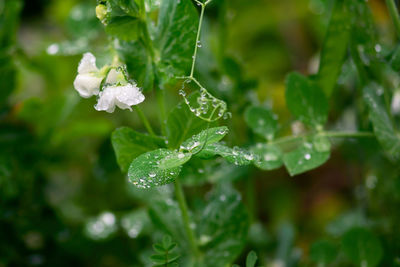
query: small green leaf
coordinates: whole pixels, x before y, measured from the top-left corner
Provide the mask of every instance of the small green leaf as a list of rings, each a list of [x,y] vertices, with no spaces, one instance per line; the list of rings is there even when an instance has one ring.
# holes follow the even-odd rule
[[[180,166],[184,164],[188,161],[189,161],[192,155],[192,153],[185,153],[176,151],[172,151],[169,155],[160,160],[158,167],[161,169],[168,169]]]
[[[330,151],[331,147],[331,143],[329,139],[330,138],[328,138],[324,136],[318,136],[318,135],[313,138],[313,145],[316,151],[319,152],[325,152]]]
[[[276,169],[282,166],[283,164],[282,158],[283,154],[281,150],[278,146],[274,145],[258,143],[258,144],[254,146],[249,150],[255,155],[256,159],[254,162],[254,165],[263,170],[271,170]]]
[[[342,0],[334,1],[334,6],[327,31],[324,41],[321,53],[319,69],[317,80],[320,87],[327,96],[331,95],[336,85],[338,77],[341,71],[343,63],[347,50],[351,29],[351,23],[352,15],[349,11],[348,5],[347,3],[351,1]]]
[[[208,159],[214,157],[215,155],[219,155],[226,159],[229,162],[239,166],[252,164],[251,163],[255,160],[255,156],[250,152],[244,149],[242,149],[238,147],[234,147],[233,149],[218,143],[214,143],[216,144],[210,144],[203,148],[203,149],[197,156],[204,159]]]
[[[385,107],[382,98],[381,100],[380,92],[384,93],[383,92],[383,88],[376,83],[372,83],[364,88],[364,99],[369,108],[369,116],[371,121],[373,125],[374,132],[379,142],[385,151],[396,160],[400,160],[400,135],[396,130],[391,118]]]
[[[150,151],[154,150],[161,147],[165,147],[165,143],[163,139],[143,134],[135,131],[130,128],[126,127],[122,127],[115,130],[112,134],[111,140],[114,150],[116,154],[118,164],[123,172],[128,172],[129,166],[135,158],[144,153]]]
[[[320,240],[312,244],[310,251],[310,259],[316,263],[326,265],[334,261],[337,256],[338,252],[338,250],[335,245],[328,241],[324,240]]]
[[[316,83],[308,78],[296,72],[288,74],[286,81],[286,94],[285,92],[287,106],[290,111],[297,119],[310,126],[314,127],[323,126],[327,120],[328,112],[328,102],[326,96]]]
[[[168,146],[172,148],[177,148],[187,139],[200,132],[207,127],[207,122],[197,117],[191,112],[189,108],[183,100],[176,107],[172,109],[167,119],[166,129],[166,133],[168,142]],[[198,93],[194,93],[187,98],[191,102],[196,100],[199,95]]]
[[[246,122],[251,129],[256,133],[261,136],[269,140],[272,140],[274,136],[277,129],[277,121],[274,115],[271,110],[264,107],[251,106],[246,110],[245,114],[245,118]]]
[[[188,151],[194,154],[199,152],[204,146],[215,143],[221,140],[228,132],[228,128],[226,126],[223,126],[219,127],[215,127],[204,130],[188,139],[184,142],[181,144],[180,149],[185,150],[183,151]]]
[[[292,176],[317,168],[328,160],[330,156],[330,151],[326,151],[322,152],[317,151],[314,145],[306,142],[296,149],[284,155],[283,158],[284,163],[290,175]]]
[[[136,187],[143,188],[150,188],[154,187],[159,186],[173,182],[178,175],[181,169],[181,166],[176,167],[168,169],[163,169],[159,167],[160,161],[164,158],[172,154],[173,152],[169,150],[165,149],[158,149],[141,155],[134,160],[131,164],[128,171],[128,175],[129,179]]]
[[[199,240],[202,246],[204,253],[204,258],[207,259],[207,266],[225,266],[233,261],[241,252],[245,245],[249,224],[247,212],[241,200],[241,195],[229,185],[219,185],[212,193],[209,203],[203,210],[198,226]]]
[[[250,251],[247,256],[246,261],[246,267],[254,267],[256,263],[258,258],[256,253],[254,251]]]
[[[377,266],[381,260],[383,255],[383,249],[381,243],[377,237],[371,232],[365,228],[355,227],[350,230],[343,235],[342,240],[342,248],[347,257],[355,264],[363,266],[368,266],[370,267]]]

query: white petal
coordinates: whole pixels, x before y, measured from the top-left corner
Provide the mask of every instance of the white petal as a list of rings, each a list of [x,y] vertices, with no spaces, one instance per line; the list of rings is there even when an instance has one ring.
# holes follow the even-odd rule
[[[78,74],[75,80],[74,81],[74,86],[76,90],[77,90],[81,97],[87,98],[97,94],[99,93],[99,89],[102,79],[102,77],[97,77],[91,74]]]
[[[127,109],[131,110],[131,105],[136,105],[144,101],[145,97],[144,96],[136,85],[132,84],[128,84],[124,86],[111,86],[107,87],[100,93],[98,102],[95,107],[95,109],[100,111],[103,110],[109,112],[113,112],[116,105],[122,109]]]
[[[78,69],[78,73],[81,74],[92,72],[97,72],[99,71],[96,65],[96,60],[95,56],[91,53],[85,53],[82,58],[79,64]]]
[[[400,112],[400,91],[396,91],[393,96],[391,105],[391,109],[393,114],[399,114]]]
[[[95,104],[95,109],[99,111],[105,111],[111,113],[115,110],[115,91],[116,93],[115,87],[107,87],[101,92],[100,92],[98,101],[96,105]]]
[[[113,84],[117,83],[118,81],[122,81],[126,79],[124,78],[123,74],[119,71],[118,71],[115,69],[111,69],[106,79],[106,83]]]
[[[119,107],[123,109],[127,106],[129,107],[133,105],[136,105],[144,101],[145,98],[143,94],[142,94],[137,86],[133,84],[127,84],[127,85],[119,87],[119,91],[117,95],[116,93],[117,102],[116,102]]]

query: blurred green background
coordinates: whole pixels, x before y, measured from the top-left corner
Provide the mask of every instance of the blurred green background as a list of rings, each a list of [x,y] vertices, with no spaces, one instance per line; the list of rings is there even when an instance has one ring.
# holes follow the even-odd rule
[[[110,60],[111,42],[95,14],[96,1],[34,0],[0,0],[0,223],[0,266],[147,266],[146,257],[151,253],[152,235],[155,231],[146,211],[146,199],[153,196],[133,189],[117,166],[110,140],[111,131],[120,126],[128,126],[140,131],[144,129],[135,112],[118,110],[112,114],[94,111],[95,99],[81,99],[72,85],[82,53],[90,51],[97,55],[99,65]],[[246,249],[237,262],[242,263],[247,252],[252,249],[258,253],[261,266],[312,266],[309,255],[310,245],[322,238],[337,239],[354,224],[372,228],[381,241],[385,251],[381,266],[400,266],[400,237],[399,226],[400,182],[398,169],[377,153],[379,146],[373,141],[338,141],[328,163],[317,169],[291,179],[284,169],[264,173],[252,167],[206,166],[203,181],[186,179],[186,185],[195,184],[201,189],[187,186],[189,204],[194,207],[209,188],[209,181],[232,180],[241,193],[253,219]],[[214,0],[207,10],[198,66],[199,77],[215,95],[227,100],[233,117],[229,123],[231,130],[228,141],[236,145],[246,145],[254,138],[244,125],[243,112],[248,103],[270,103],[282,122],[290,120],[284,97],[284,76],[293,69],[311,75],[318,69],[318,55],[328,23],[332,0]],[[345,129],[354,129],[358,122],[354,107],[357,103],[353,92],[356,76],[353,64],[348,60],[345,64],[331,108],[330,119]],[[369,1],[383,50],[394,43],[394,31],[383,0]],[[154,97],[148,92],[142,107],[155,126],[158,122]],[[180,100],[176,88],[169,88],[168,98],[175,104]],[[281,128],[282,133],[290,133],[290,123]],[[344,260],[338,266],[353,266]]]

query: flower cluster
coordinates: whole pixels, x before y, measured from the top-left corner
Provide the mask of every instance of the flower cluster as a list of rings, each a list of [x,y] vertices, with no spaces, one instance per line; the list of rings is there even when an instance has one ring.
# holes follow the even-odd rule
[[[95,95],[98,96],[98,101],[95,107],[96,110],[101,111],[105,111],[110,113],[114,111],[116,106],[122,109],[127,109],[131,110],[131,106],[136,105],[144,101],[145,97],[135,83],[129,82],[121,70],[118,68],[108,66],[104,66],[102,69],[98,69],[96,65],[96,59],[94,55],[90,53],[85,53],[78,67],[78,74],[74,82],[74,86],[82,98],[88,98]]]

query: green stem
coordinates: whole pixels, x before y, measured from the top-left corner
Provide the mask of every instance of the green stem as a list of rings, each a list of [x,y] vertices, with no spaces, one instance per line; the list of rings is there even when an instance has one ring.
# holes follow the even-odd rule
[[[194,48],[194,52],[192,58],[192,63],[190,75],[189,77],[193,78],[194,71],[197,54],[197,53],[199,42],[202,25],[203,18],[206,4],[201,3],[196,1],[201,7],[200,17],[199,22],[197,33],[195,46]]]
[[[185,230],[188,237],[189,243],[191,247],[192,251],[197,259],[200,253],[198,248],[196,239],[193,231],[190,226],[190,220],[188,212],[188,209],[185,197],[183,191],[182,187],[178,178],[176,178],[174,182],[175,190],[176,197],[182,214],[182,218]]]
[[[374,133],[370,132],[353,132],[343,131],[340,131],[336,132],[321,132],[314,135],[321,136],[335,138],[373,138],[375,137]],[[279,138],[272,141],[268,144],[281,144],[295,142],[303,139],[313,135],[314,134],[304,134],[306,135],[296,136],[288,136]]]
[[[136,105],[134,106],[140,118],[148,132],[150,134],[154,136],[156,136],[156,135],[151,126],[149,122],[144,114],[140,108]]]
[[[398,10],[397,8],[394,0],[386,0],[386,3],[391,17],[394,24],[395,28],[397,32],[398,37],[400,38],[400,19],[399,15]]]
[[[165,88],[158,90],[156,96],[159,109],[159,115],[161,127],[162,134],[165,136],[166,136],[166,124],[167,118],[165,106]]]

